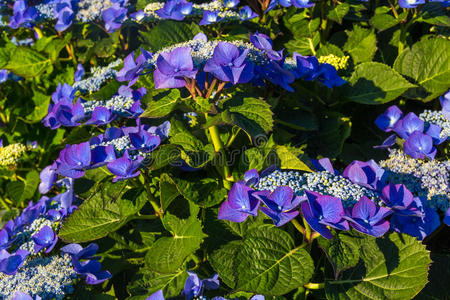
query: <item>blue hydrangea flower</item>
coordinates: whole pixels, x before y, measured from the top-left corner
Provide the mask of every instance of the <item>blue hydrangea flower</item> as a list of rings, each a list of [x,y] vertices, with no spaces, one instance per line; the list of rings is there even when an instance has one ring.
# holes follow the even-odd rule
[[[55,26],[55,29],[59,32],[61,32],[65,30],[72,25],[73,20],[75,16],[74,12],[72,8],[72,2],[69,0],[62,0],[58,2],[57,2],[55,7],[54,10],[55,17],[57,18],[57,22]]]
[[[433,140],[430,136],[419,131],[414,131],[407,139],[403,145],[403,149],[406,154],[414,158],[418,158],[423,159],[427,157],[434,160],[437,150],[433,145]]]
[[[420,119],[417,115],[411,112],[410,112],[402,119],[398,120],[393,130],[402,138],[406,140],[412,133],[416,131],[423,132],[424,130],[424,121]]]
[[[74,178],[78,178],[83,177],[85,173],[83,169],[89,166],[91,162],[91,151],[89,142],[85,142],[77,145],[67,145],[60,153],[59,157],[56,162],[57,164],[57,173],[63,176]]]
[[[389,132],[393,130],[397,122],[403,117],[403,112],[396,106],[394,105],[389,107],[386,111],[375,120],[375,123],[377,127],[386,132]]]
[[[298,210],[295,210],[302,200],[303,199],[295,195],[291,188],[287,186],[280,186],[272,192],[268,191],[258,193],[259,197],[266,206],[267,207],[260,207],[260,210],[265,214],[271,218],[276,226],[279,227],[289,222],[293,219],[299,214]]]
[[[403,8],[416,8],[418,5],[425,4],[425,0],[399,0],[399,6]]]
[[[250,7],[246,5],[247,6],[242,7],[239,11],[239,15],[241,19],[242,20],[244,21],[256,18],[257,16],[258,18],[258,14],[253,11]]]
[[[385,218],[393,212],[389,208],[383,207],[377,207],[371,200],[366,197],[362,197],[353,207],[352,209],[344,218],[348,220],[353,228],[360,232],[377,237],[381,237],[388,231],[390,227],[389,222]]]
[[[323,195],[310,191],[304,191],[308,200],[301,203],[301,210],[304,218],[311,228],[327,239],[331,239],[332,237],[331,231],[326,226],[342,230],[348,230],[349,228],[347,221],[343,219],[344,215],[344,210],[342,204],[341,199],[335,197]]]
[[[127,15],[127,8],[123,7],[118,3],[115,3],[114,5],[106,9],[102,12],[102,16],[103,20],[105,23],[105,27],[108,32],[113,32],[120,28],[122,24],[122,22],[126,19]]]
[[[137,170],[140,166],[144,158],[139,156],[136,160],[132,160],[127,150],[125,150],[124,155],[120,158],[108,163],[107,166],[108,170],[116,176],[112,181],[115,182],[133,178],[139,175],[140,171]]]
[[[39,232],[35,234],[32,238],[34,242],[35,243],[34,248],[35,253],[39,253],[41,250],[46,249],[44,253],[48,253],[52,251],[58,240],[57,236],[52,229],[48,226],[45,226],[41,228]]]
[[[14,2],[13,9],[13,15],[10,19],[9,25],[12,29],[16,29],[22,27],[32,28],[35,21],[38,16],[37,10],[33,7],[28,5],[26,0],[18,0]]]
[[[188,15],[192,12],[192,3],[188,2],[185,0],[170,0],[166,2],[165,1],[164,7],[156,11],[156,13],[160,18],[165,19],[170,19],[180,21],[182,20]]]
[[[162,53],[158,56],[157,63],[157,68],[154,73],[155,88],[159,89],[162,88],[179,88],[185,86],[186,82],[184,78],[195,78],[197,71],[194,67],[189,47],[181,47],[173,50],[172,52]]]
[[[220,21],[218,14],[219,11],[211,12],[213,11],[204,11],[203,14],[202,19],[199,23],[199,25],[203,26],[204,25],[209,25],[217,22]]]
[[[235,222],[242,222],[246,220],[249,215],[256,216],[258,208],[260,204],[260,198],[256,195],[257,192],[250,187],[246,186],[244,182],[239,182],[234,184],[228,194],[228,199],[224,202],[222,204],[219,210],[218,218]]]
[[[219,288],[219,276],[216,272],[211,278],[201,280],[196,273],[187,270],[188,276],[182,294],[185,295],[185,299],[188,300],[198,297],[202,297],[204,289],[213,290]]]

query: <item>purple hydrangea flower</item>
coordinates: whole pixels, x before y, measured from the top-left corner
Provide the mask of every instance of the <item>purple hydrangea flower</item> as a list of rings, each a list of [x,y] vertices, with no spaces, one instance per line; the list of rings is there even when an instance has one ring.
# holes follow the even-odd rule
[[[412,133],[416,131],[423,132],[424,130],[424,121],[420,119],[417,115],[411,112],[410,112],[402,119],[398,120],[393,130],[402,138],[406,140]]]
[[[1,69],[0,72],[0,83],[1,83],[5,82],[8,78],[8,72],[7,70]]]
[[[82,64],[78,64],[77,67],[77,69],[75,73],[74,74],[74,81],[76,82],[81,80],[85,74],[85,70]]]
[[[329,88],[331,88],[337,86],[341,86],[347,82],[339,76],[335,67],[329,64],[325,63],[324,63],[319,66],[319,68],[315,76],[317,79]]]
[[[298,53],[294,52],[293,57],[293,58],[296,62],[297,68],[294,73],[297,79],[301,78],[307,81],[309,81],[314,80],[317,76],[317,72],[319,68],[319,64],[318,59],[314,56],[304,56]]]
[[[41,181],[39,185],[39,191],[41,194],[45,194],[50,191],[53,185],[57,178],[57,174],[55,168],[55,166],[51,165],[50,165],[46,167],[40,172],[40,179]]]
[[[389,107],[386,111],[375,120],[375,125],[376,123],[377,127],[386,132],[389,132],[393,130],[396,124],[403,116],[403,112],[395,105]]]
[[[53,249],[56,244],[58,240],[57,236],[49,226],[45,226],[41,228],[39,232],[35,234],[32,238],[34,242],[34,251],[37,253],[44,249],[45,247],[45,253],[49,253]]]
[[[163,141],[168,138],[171,126],[170,121],[166,121],[164,122],[158,126],[154,126],[150,127],[147,131],[151,134],[156,135],[160,137],[161,141]]]
[[[344,216],[350,223],[353,228],[360,232],[377,237],[380,237],[386,233],[389,229],[389,222],[385,218],[393,212],[388,208],[384,207],[377,207],[370,199],[365,196],[363,196],[353,207],[351,211],[348,216]]]
[[[211,12],[213,11],[205,11],[204,10],[202,19],[199,23],[199,25],[203,26],[204,25],[209,25],[217,22],[220,21],[218,14],[219,11]]]
[[[218,79],[225,82],[230,82],[233,84],[249,82],[253,77],[253,64],[245,61],[249,50],[247,49],[241,52],[239,50],[236,46],[230,43],[223,42],[219,42],[214,50],[212,58],[207,61],[203,71],[211,73]]]
[[[246,220],[249,215],[256,216],[258,208],[260,204],[260,198],[256,195],[257,192],[250,187],[246,186],[244,182],[241,181],[234,184],[228,194],[228,199],[224,202],[222,204],[219,210],[218,219],[228,220],[235,222],[242,222]]]
[[[75,16],[75,14],[72,8],[72,4],[70,0],[60,0],[56,5],[54,9],[54,14],[57,19],[57,24],[56,22],[55,29],[59,32],[61,32],[65,30],[72,25],[73,20]]]
[[[393,135],[388,136],[388,138],[387,138],[383,141],[382,145],[379,145],[373,147],[376,148],[384,149],[392,147],[395,143],[396,144],[397,139],[397,135],[395,134],[391,134]]]
[[[375,189],[379,186],[380,182],[383,178],[384,170],[377,165],[374,161],[364,162],[355,160],[346,167],[343,172],[342,176],[348,179],[354,183],[358,184],[371,189]]]
[[[201,280],[196,273],[187,270],[188,276],[182,294],[184,294],[186,299],[189,300],[198,297],[202,296],[204,289],[212,290],[219,288],[219,276],[216,272],[211,278]]]
[[[247,6],[242,7],[239,11],[239,15],[241,19],[242,20],[244,21],[256,18],[257,16],[258,18],[258,14],[253,11],[250,7],[246,5]]]
[[[145,299],[148,300],[165,300],[163,293],[163,291],[162,290],[158,290],[158,291],[154,293]]]
[[[308,0],[292,0],[292,3],[295,7],[300,8],[309,8],[315,5],[314,4],[312,1]]]
[[[165,19],[170,19],[180,21],[182,20],[188,15],[192,12],[192,3],[188,2],[185,0],[170,0],[166,2],[165,1],[164,7],[156,11],[156,13],[160,18]]]
[[[116,79],[120,82],[129,81],[129,86],[133,85],[137,81],[139,77],[139,73],[141,73],[145,69],[147,58],[151,58],[152,54],[142,49],[142,54],[137,57],[136,62],[134,59],[134,51],[127,56],[124,61],[124,66],[121,70],[116,73]]]
[[[316,160],[312,159],[311,161],[316,171],[327,171],[335,175],[339,175],[339,171],[335,170],[333,167],[331,162],[329,158],[321,158],[323,159]]]
[[[265,78],[272,83],[276,85],[279,85],[289,92],[294,92],[294,90],[289,84],[295,81],[295,77],[293,73],[283,68],[283,62],[271,61],[270,63],[264,66],[261,70],[263,74],[264,78]]]
[[[117,116],[112,113],[111,109],[109,109],[105,107],[95,107],[91,115],[90,119],[86,121],[85,125],[93,125],[102,126],[107,124],[113,121]]]
[[[90,169],[97,168],[103,166],[112,161],[116,160],[116,156],[114,148],[111,144],[107,146],[98,146],[91,150],[91,160],[92,165],[88,168]]]
[[[197,71],[194,67],[189,47],[181,47],[173,50],[173,51],[160,54],[157,60],[157,68],[154,73],[155,88],[159,89],[162,88],[179,88],[185,86],[186,82],[184,77],[194,79]]]
[[[267,207],[260,207],[260,210],[265,214],[271,218],[276,226],[279,227],[285,224],[295,218],[299,213],[295,208],[299,205],[302,200],[299,196],[294,196],[294,192],[290,187],[286,186],[280,186],[272,192],[269,191],[261,192],[258,194],[263,202]]]
[[[124,155],[120,158],[108,163],[107,166],[108,170],[113,174],[117,176],[111,181],[115,182],[124,180],[136,177],[140,174],[140,171],[137,171],[141,164],[144,158],[139,156],[136,160],[132,160],[127,150],[125,150]]]
[[[450,226],[450,208],[448,209],[447,210],[445,214],[443,222],[447,225]]]
[[[121,7],[119,3],[115,3],[114,5],[104,10],[103,9],[102,16],[103,20],[105,23],[105,27],[108,32],[113,32],[120,28],[122,24],[122,22],[126,19],[127,15],[127,8],[123,7]]]
[[[332,237],[331,231],[326,226],[342,230],[348,230],[349,228],[347,221],[343,219],[344,211],[342,204],[341,199],[335,197],[323,195],[315,192],[305,190],[307,201],[301,202],[301,210],[304,218],[311,228],[327,239],[331,239]]]
[[[407,234],[416,237],[421,240],[430,234],[440,226],[440,220],[439,216],[436,211],[429,207],[422,204],[423,200],[417,197],[414,200],[413,206],[414,204],[420,212],[420,216],[411,215],[395,214],[391,217],[391,227],[394,231]]]
[[[91,161],[91,153],[90,146],[89,142],[85,142],[77,145],[67,145],[60,153],[59,157],[56,162],[57,164],[57,168],[56,172],[63,176],[74,178],[78,178],[83,177],[85,173],[83,169],[89,166]]]
[[[9,26],[10,28],[15,29],[22,27],[33,28],[33,22],[37,19],[38,15],[37,11],[33,6],[29,7],[26,0],[18,0],[14,1],[13,10],[13,15],[10,19]]]
[[[7,223],[0,232],[0,250],[7,249],[9,248],[16,239],[18,237],[14,237],[14,222],[11,220],[7,222]]]
[[[98,261],[101,257],[94,256],[98,250],[98,245],[93,243],[89,245],[84,249],[78,244],[70,244],[65,246],[61,248],[62,253],[66,253],[72,256],[72,262],[74,269],[76,273],[82,276],[86,276],[86,283],[92,285],[101,283],[110,278],[111,278],[111,273],[108,271],[101,271],[101,265]]]
[[[23,292],[17,291],[14,294],[14,295],[11,300],[39,300],[42,298],[38,296],[36,296],[36,299],[34,299],[28,294]]]
[[[416,8],[417,6],[421,4],[425,4],[425,0],[399,0],[399,6],[403,8]]]
[[[414,202],[414,197],[411,192],[407,189],[405,185],[401,184],[393,184],[391,183],[383,188],[381,198],[384,203],[390,208],[392,209],[394,214],[398,213],[405,215],[421,215],[421,214]]]
[[[159,136],[151,134],[145,130],[141,130],[137,133],[130,133],[129,135],[131,143],[133,146],[135,150],[140,150],[144,152],[150,152],[152,151],[160,145],[161,140]]]
[[[276,51],[272,49],[273,45],[272,41],[267,35],[256,32],[256,33],[250,36],[250,41],[256,48],[261,50],[265,52],[269,58],[273,60],[278,61],[282,60],[283,58],[282,50],[280,51]]]
[[[419,131],[415,131],[409,136],[403,145],[403,149],[405,153],[413,158],[418,159],[423,159],[427,157],[434,160],[437,150],[433,145],[432,137]]]
[[[252,169],[244,173],[244,180],[246,185],[251,187],[252,186],[257,186],[259,182],[260,178],[260,177],[256,169]]]
[[[430,136],[431,138],[432,136],[433,143],[436,145],[438,145],[446,141],[447,139],[447,137],[441,137],[441,134],[442,128],[435,124],[430,123],[426,124],[425,134]]]
[[[25,250],[19,249],[14,254],[10,254],[7,250],[1,250],[0,253],[0,272],[1,272],[8,275],[14,275],[21,266],[22,266],[26,259],[29,254],[29,252]]]

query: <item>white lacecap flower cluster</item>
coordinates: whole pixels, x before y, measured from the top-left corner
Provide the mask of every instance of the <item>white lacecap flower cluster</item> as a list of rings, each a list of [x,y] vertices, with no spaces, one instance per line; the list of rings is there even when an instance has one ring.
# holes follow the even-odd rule
[[[31,225],[27,226],[20,231],[17,236],[17,240],[13,244],[19,249],[25,250],[29,251],[32,256],[37,254],[34,249],[34,242],[31,237],[36,234],[45,226],[49,226],[56,234],[59,230],[61,226],[59,221],[54,222],[44,217],[40,217],[33,221]],[[45,251],[43,249],[41,252]]]
[[[0,272],[0,299],[9,299],[14,295],[16,291],[27,293],[33,297],[39,296],[43,299],[54,299],[58,300],[63,299],[65,295],[73,293],[73,289],[72,282],[77,276],[72,266],[72,260],[68,253],[63,255],[56,255],[48,257],[44,257],[28,258],[22,267],[13,275],[7,275]]]
[[[102,19],[102,12],[107,9],[113,6],[113,2],[109,0],[79,0],[75,9],[74,7],[75,15],[75,20],[84,23]],[[39,20],[43,21],[56,19],[54,9],[55,11],[56,3],[49,3],[45,4],[39,4],[35,6],[39,14]]]
[[[205,64],[207,60],[208,60],[213,56],[214,50],[220,41],[206,41],[198,39],[194,39],[186,42],[173,45],[169,47],[163,49],[159,51],[154,54],[148,64],[154,67],[158,58],[161,53],[167,53],[172,51],[178,48],[187,47],[191,48],[191,55],[193,60],[194,66],[198,67]],[[233,44],[241,51],[248,49],[249,51],[247,58],[249,61],[255,64],[262,65],[269,63],[270,60],[264,52],[260,50],[255,47],[250,43],[241,41],[223,41],[225,42]]]
[[[126,150],[128,150],[129,155],[132,160],[136,160],[138,156],[146,157],[150,155],[150,153],[143,152],[138,150],[131,150],[134,148],[128,135],[126,135],[119,138],[104,142],[101,143],[97,145],[93,145],[92,144],[91,149],[93,149],[99,146],[107,146],[112,145],[116,151],[116,152],[121,153],[122,153]]]
[[[132,97],[127,97],[120,95],[114,95],[111,99],[107,100],[95,100],[82,103],[82,105],[86,113],[91,113],[97,107],[105,107],[120,115],[122,114],[126,114],[128,110],[132,107],[135,102]]]
[[[220,22],[225,21],[231,21],[240,19],[239,13],[230,9],[224,5],[223,1],[218,0],[214,0],[206,3],[199,4],[193,3],[191,15],[189,16],[202,17],[205,11],[216,12],[218,13],[218,17],[220,20]],[[165,2],[154,2],[148,4],[143,11],[146,15],[146,18],[143,19],[143,21],[151,21],[156,20],[161,18],[156,14],[156,11],[164,7]]]
[[[121,59],[117,59],[116,61],[112,62],[106,67],[97,67],[91,68],[91,76],[87,78],[74,83],[73,86],[74,90],[80,91],[81,93],[85,93],[98,91],[105,82],[110,79],[115,77],[117,71],[115,68],[120,65],[121,65],[122,61]]]
[[[272,191],[281,186],[290,186],[297,196],[303,196],[305,190],[316,192],[325,195],[336,197],[341,199],[344,207],[352,207],[361,197],[366,196],[377,204],[381,204],[377,193],[369,189],[353,183],[349,180],[339,175],[335,175],[327,171],[308,173],[302,173],[298,171],[281,171],[277,170],[261,179],[257,187],[258,190],[268,190]]]
[[[439,209],[444,212],[450,207],[450,189],[449,185],[450,175],[450,160],[443,161],[433,160],[427,161],[419,159],[415,159],[408,156],[400,150],[391,150],[390,155],[388,159],[380,162],[381,166],[389,171],[389,181],[396,184],[404,184],[414,195],[429,200],[425,203],[435,210]]]
[[[446,138],[450,137],[450,120],[446,119],[442,111],[437,111],[425,110],[424,112],[419,115],[419,118],[426,122],[432,123],[439,126],[442,130],[440,134],[441,139],[442,138]]]

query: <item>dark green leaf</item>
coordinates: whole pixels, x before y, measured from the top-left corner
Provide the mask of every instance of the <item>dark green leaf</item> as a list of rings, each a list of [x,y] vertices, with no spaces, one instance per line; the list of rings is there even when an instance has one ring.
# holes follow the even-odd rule
[[[169,114],[174,110],[178,103],[180,99],[180,93],[178,89],[170,89],[172,90],[167,90],[154,95],[152,101],[147,103],[147,107],[141,117],[148,118],[160,118],[165,116]]]
[[[41,54],[27,47],[17,47],[11,55],[10,60],[5,68],[11,70],[15,74],[26,78],[30,78],[38,76],[49,68],[51,60],[47,58]]]

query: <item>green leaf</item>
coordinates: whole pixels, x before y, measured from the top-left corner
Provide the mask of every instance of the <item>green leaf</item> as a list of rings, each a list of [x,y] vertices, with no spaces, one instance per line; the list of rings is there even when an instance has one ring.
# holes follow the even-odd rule
[[[372,61],[373,58],[377,49],[376,44],[376,36],[373,29],[366,29],[354,24],[353,31],[346,31],[347,36],[348,34],[348,39],[343,48],[343,50],[349,53],[352,57],[355,65],[363,62]]]
[[[436,98],[447,91],[450,85],[450,41],[442,38],[424,38],[420,41],[416,43],[410,48],[405,49],[397,58],[394,64],[394,69],[421,87],[409,90],[405,95],[411,98],[429,100]]]
[[[188,275],[185,270],[178,270],[172,273],[165,274],[154,272],[145,267],[140,269],[138,273],[134,276],[127,288],[132,297],[127,299],[144,299],[159,290],[162,290],[164,295],[166,298],[179,296],[180,292],[183,288]],[[136,296],[138,295],[142,295],[142,297]]]
[[[210,144],[204,145],[202,141],[187,131],[183,131],[173,135],[170,139],[170,143],[178,145],[182,147],[184,151],[181,151],[180,157],[189,165],[194,168],[198,168],[203,166],[214,158],[214,147]]]
[[[0,68],[2,68],[7,65],[8,61],[9,62],[11,55],[14,51],[16,47],[13,43],[9,42],[4,45],[4,46],[0,48]]]
[[[418,300],[437,300],[444,299],[448,298],[448,286],[450,286],[450,255],[447,253],[431,253],[432,264],[431,265],[428,278],[429,281],[425,288],[413,299]]]
[[[17,47],[11,55],[10,60],[5,68],[12,71],[15,74],[26,78],[30,78],[35,77],[41,74],[48,69],[51,64],[51,60],[47,58],[41,54],[35,51],[28,47]]]
[[[350,233],[345,232],[341,232],[341,233],[334,235],[332,239],[329,240],[322,237],[318,238],[319,245],[324,251],[326,254],[328,259],[332,265],[335,273],[335,277],[336,279],[340,272],[351,267],[353,267],[358,263],[359,259],[360,244],[357,241],[361,238],[357,235],[353,235]]]
[[[318,130],[318,122],[317,117],[312,113],[307,111],[296,109],[288,111],[283,111],[277,114],[278,119],[275,120],[275,122],[293,128],[297,130],[308,131],[314,131]]]
[[[180,219],[170,214],[164,214],[163,223],[168,230],[170,230],[172,237],[161,237],[151,246],[146,255],[146,263],[151,270],[162,273],[173,273],[181,267],[187,257],[199,248],[203,240],[206,236],[202,231],[202,226],[200,221],[193,215],[187,219]]]
[[[180,156],[180,150],[176,145],[168,144],[166,145],[160,145],[157,149],[152,152],[150,157],[149,164],[149,169],[153,171],[164,167],[179,160]]]
[[[370,20],[370,24],[377,29],[381,31],[388,29],[397,25],[400,20],[395,18],[387,12],[391,11],[387,7],[384,13],[377,14],[373,16]]]
[[[415,87],[393,69],[386,65],[376,62],[368,62],[360,64],[356,67],[351,77],[348,81],[349,85],[344,86],[342,90],[345,96],[351,101],[366,104],[381,104],[389,102],[400,96],[409,88]]]
[[[20,200],[21,204],[22,203],[28,200],[32,200],[33,196],[37,189],[40,182],[40,180],[39,173],[35,170],[31,170],[33,171],[28,172],[25,178],[25,183],[22,194]]]
[[[148,45],[151,49],[154,52],[158,51],[165,47],[172,45],[190,40],[198,33],[201,31],[198,25],[194,23],[188,24],[183,22],[179,22],[168,20],[164,20],[150,30],[150,32],[145,32],[141,31],[140,34],[142,38],[144,44]]]
[[[343,18],[346,16],[350,9],[350,5],[348,3],[344,2],[344,3],[339,4],[333,8],[328,12],[327,16],[329,19],[334,21],[340,24],[342,24]]]
[[[85,242],[101,238],[118,229],[128,221],[129,217],[136,213],[146,201],[144,195],[138,196],[133,192],[126,194],[130,189],[125,182],[112,183],[108,182],[104,184],[100,184],[92,197],[84,201],[80,206],[64,223],[59,233],[59,237],[65,241],[70,242]]]
[[[435,2],[431,2],[424,4],[420,11],[417,21],[440,26],[450,27],[450,18],[446,10],[441,3]]]
[[[174,110],[178,103],[180,99],[180,91],[177,89],[173,89],[169,90],[166,90],[153,96],[153,100],[147,103],[147,107],[141,117],[148,118],[160,118],[165,116],[169,114]]]
[[[308,282],[314,272],[314,264],[308,253],[302,247],[295,247],[294,241],[288,233],[272,226],[263,226],[248,232],[244,239],[242,247],[236,257],[235,264],[235,272],[237,279],[237,283],[236,290],[268,295],[283,295],[300,286]]]
[[[290,53],[297,52],[303,55],[313,55],[315,52],[315,48],[319,45],[320,41],[320,34],[317,30],[314,35],[311,37],[301,37],[294,39],[292,39],[288,42],[284,44],[286,48]]]
[[[237,254],[242,246],[242,241],[236,240],[228,243],[219,249],[213,252],[210,256],[208,260],[215,271],[219,274],[219,278],[227,285],[232,288],[234,288],[236,284],[236,279],[234,273],[233,267],[235,264],[235,259]]]
[[[34,109],[31,113],[26,116],[26,119],[32,122],[39,122],[47,115],[48,111],[48,109],[51,97],[37,91],[34,91],[33,95],[32,100],[34,104]]]
[[[334,281],[327,281],[325,289],[327,299],[410,299],[416,295],[425,285],[427,281],[428,266],[431,261],[430,256],[424,245],[414,237],[406,235],[400,235],[395,232],[378,239],[365,240],[360,250],[361,260],[355,267],[343,272],[340,280]]]
[[[19,181],[10,181],[12,182],[8,182],[6,186],[6,190],[11,200],[17,205],[21,204],[20,203],[20,200],[22,196],[23,190],[25,185],[23,182]]]
[[[163,211],[166,211],[168,207],[173,200],[180,195],[180,192],[177,187],[175,182],[173,180],[168,174],[165,173],[160,176],[159,186],[160,192],[160,201],[161,207]]]
[[[293,153],[285,146],[276,146],[275,150],[279,159],[280,159],[280,168],[283,169],[301,170],[303,171],[312,172],[312,170]]]
[[[270,132],[273,128],[273,121],[272,116],[273,114],[270,108],[270,105],[263,100],[257,98],[247,97],[237,94],[231,100],[227,101],[224,106],[225,110],[222,114],[222,118],[225,123],[232,124],[237,126],[245,131],[249,137],[251,141],[257,136]]]

